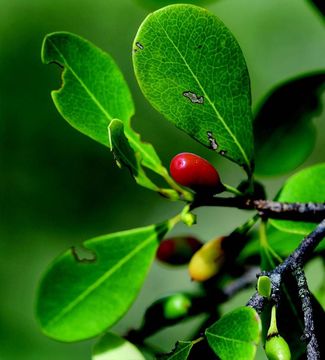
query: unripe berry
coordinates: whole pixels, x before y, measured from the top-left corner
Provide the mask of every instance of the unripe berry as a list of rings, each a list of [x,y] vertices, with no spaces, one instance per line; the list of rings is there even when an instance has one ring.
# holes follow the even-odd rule
[[[189,272],[191,279],[197,281],[201,282],[205,281],[209,279],[217,274],[224,263],[225,259],[225,253],[222,244],[225,237],[219,237],[212,240],[202,246],[202,248],[197,251],[192,258],[189,264]]]
[[[291,354],[290,349],[287,343],[284,338],[279,335],[275,335],[266,341],[265,347],[265,351],[266,355],[269,360],[290,360],[291,358]]]
[[[189,236],[177,236],[175,237],[169,238],[162,241],[159,246],[156,256],[158,260],[167,264],[174,265],[183,265],[188,263],[193,255],[203,244],[197,239],[193,237]]]
[[[171,175],[176,182],[193,190],[199,193],[213,194],[221,192],[224,190],[222,183],[221,183],[219,175],[215,168],[208,161],[197,155],[185,152],[177,155],[171,160],[170,167],[170,171]]]
[[[164,315],[166,319],[178,319],[183,317],[187,315],[190,308],[192,304],[190,299],[187,295],[179,293],[167,298],[164,304]]]
[[[151,327],[158,323],[161,325],[166,325],[175,322],[175,320],[184,318],[189,312],[192,305],[191,297],[185,293],[175,293],[163,297],[157,300],[149,306],[145,313],[144,318],[144,326]]]
[[[283,337],[279,335],[276,318],[276,307],[274,304],[271,311],[271,317],[270,326],[268,330],[267,337],[265,345],[265,352],[269,360],[291,360],[291,354],[290,349],[287,343]]]

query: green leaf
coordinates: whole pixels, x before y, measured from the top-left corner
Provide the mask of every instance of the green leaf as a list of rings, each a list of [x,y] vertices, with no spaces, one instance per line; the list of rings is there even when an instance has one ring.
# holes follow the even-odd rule
[[[113,360],[124,359],[141,360],[145,360],[145,358],[139,350],[133,344],[129,342],[117,335],[110,333],[106,333],[94,346],[93,351],[92,360]]]
[[[138,184],[148,188],[155,191],[159,191],[159,189],[147,176],[141,164],[141,158],[139,153],[135,153],[130,145],[128,140],[125,135],[124,130],[124,125],[122,121],[113,118],[109,126],[109,137],[110,147],[114,154],[115,159],[119,165],[119,166],[124,165],[128,168]]]
[[[277,197],[277,200],[283,202],[301,202],[305,203],[312,202],[324,203],[325,199],[325,163],[321,163],[302,170],[289,178],[283,187],[280,193]],[[298,221],[288,221],[271,219],[270,222],[273,226],[282,231],[299,234],[307,235],[315,229],[316,225],[315,223],[311,223]]]
[[[204,145],[244,167],[248,173],[252,173],[253,148],[251,102],[249,76],[243,55],[237,42],[231,33],[217,17],[204,9],[195,6],[182,4],[168,6],[149,15],[141,25],[134,41],[133,50],[133,58],[136,77],[143,92],[152,105],[170,121]]]
[[[56,32],[45,36],[42,48],[42,63],[55,63],[64,68],[62,76],[63,83],[61,89],[52,92],[52,98],[58,110],[65,120],[82,133],[103,144],[108,146],[107,127],[112,119],[119,118],[127,124],[134,113],[134,107],[130,92],[123,76],[115,62],[109,55],[86,40],[76,35],[65,32]]]
[[[144,166],[151,168],[156,165],[156,169],[172,187],[176,188],[179,192],[183,194],[185,199],[192,199],[192,195],[187,191],[180,188],[172,180],[168,182],[169,175],[166,169],[160,164],[161,172],[158,167],[160,165],[155,161],[154,157],[156,154],[152,146],[149,144],[142,143],[138,135],[129,128],[128,133],[122,121],[117,119],[113,119],[108,127],[110,148],[114,154],[115,160],[120,167],[123,165],[127,167],[138,184],[147,188],[158,192],[162,195],[172,200],[179,200],[179,195],[176,190],[168,188],[160,188],[148,177],[144,169]],[[134,141],[138,141],[138,146],[133,148],[130,144],[134,144]],[[160,162],[159,157],[158,160]]]
[[[316,129],[311,121],[313,117],[319,113],[321,109],[321,88],[325,83],[325,72],[322,73],[310,74],[287,82],[278,86],[269,93],[261,105],[256,115],[254,122],[254,131],[256,166],[255,171],[261,175],[277,175],[291,171],[303,163],[310,154],[314,147],[316,136]]]
[[[192,348],[195,343],[196,342],[188,341],[178,341],[175,345],[175,347],[170,353],[166,354],[159,354],[157,357],[158,360],[186,360],[188,357]]]
[[[257,346],[260,340],[261,332],[261,321],[255,310],[249,307],[241,307],[227,314],[206,330],[206,334],[209,345],[222,360],[247,360],[254,359]]]
[[[94,238],[83,243],[84,248],[93,255],[90,259],[81,258],[75,248],[70,249],[56,259],[51,265],[45,274],[40,284],[37,301],[37,316],[44,333],[50,337],[58,340],[70,342],[86,339],[99,334],[117,322],[131,305],[140,289],[155,255],[159,240],[176,224],[176,218],[160,224],[115,233]]]
[[[258,279],[257,286],[257,290],[259,294],[260,295],[269,298],[271,294],[272,288],[272,284],[270,278],[267,276],[260,276]]]
[[[296,234],[284,232],[277,229],[270,225],[267,225],[267,235],[268,243],[272,250],[276,253],[283,258],[287,257],[300,243],[304,237],[300,234]],[[245,262],[246,259],[253,256],[259,254],[261,246],[259,239],[259,234],[256,232],[252,232],[252,237],[241,253],[239,258],[241,262]],[[321,242],[315,251],[318,252],[325,250],[325,242]]]

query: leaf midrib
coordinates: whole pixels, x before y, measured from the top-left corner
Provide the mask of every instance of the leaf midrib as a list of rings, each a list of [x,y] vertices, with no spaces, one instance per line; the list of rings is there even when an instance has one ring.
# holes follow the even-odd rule
[[[64,64],[71,72],[75,77],[82,87],[90,97],[104,115],[109,121],[109,122],[113,120],[114,117],[109,114],[104,107],[83,81],[73,69],[63,54],[53,41],[49,38],[48,39],[48,40],[55,49],[64,62]],[[137,148],[140,153],[145,154],[148,160],[149,159],[154,164],[156,163],[155,162],[153,158],[145,151],[143,147],[139,146],[137,142],[131,137],[128,137],[128,140]],[[63,89],[64,83],[61,89],[59,90],[53,91],[58,93]]]
[[[237,146],[245,161],[249,169],[251,168],[250,162],[246,153],[234,134],[233,133],[223,118],[206,92],[204,88],[196,75],[190,66],[187,62],[185,58],[178,48],[174,42],[170,37],[168,33],[161,23],[158,20],[158,23],[164,32],[168,40],[173,46],[177,52],[187,68],[194,79],[196,81],[204,96],[208,101],[221,123],[229,134]]]
[[[48,328],[52,326],[60,320],[69,312],[73,309],[79,304],[88,296],[107,280],[118,270],[127,262],[141,250],[148,245],[158,236],[155,232],[154,234],[137,246],[129,253],[123,258],[119,261],[111,268],[98,278],[93,284],[89,286],[78,296],[60,311],[57,315],[47,322],[44,326]]]
[[[247,345],[251,345],[251,346],[255,347],[257,346],[255,342],[253,341],[248,340],[248,341],[236,339],[223,336],[211,333],[212,332],[206,332],[206,334],[211,336],[212,337],[219,338],[226,341],[238,343]]]

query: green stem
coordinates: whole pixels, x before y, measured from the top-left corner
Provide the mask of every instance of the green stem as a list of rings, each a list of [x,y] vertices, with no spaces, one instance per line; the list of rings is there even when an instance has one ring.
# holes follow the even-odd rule
[[[223,185],[225,189],[225,190],[238,196],[244,196],[244,194],[240,191],[234,187],[231,186],[226,184],[223,184]]]
[[[261,247],[263,247],[268,250],[275,259],[280,263],[283,261],[281,257],[277,254],[269,244],[267,237],[267,233],[266,228],[267,224],[265,221],[261,221],[259,229],[259,233],[260,243]],[[272,266],[277,266],[274,263],[273,259],[269,259],[272,264]]]
[[[276,307],[274,304],[271,311],[271,317],[270,326],[268,330],[267,337],[274,336],[278,334],[278,331],[276,319]]]
[[[236,232],[244,235],[245,234],[254,226],[259,219],[260,218],[258,214],[255,214],[254,216],[249,219],[243,224],[237,227],[234,231]]]
[[[186,190],[177,184],[172,178],[166,170],[163,175],[164,179],[169,186],[183,196],[183,198],[185,201],[192,202],[194,198],[194,194],[189,191]]]

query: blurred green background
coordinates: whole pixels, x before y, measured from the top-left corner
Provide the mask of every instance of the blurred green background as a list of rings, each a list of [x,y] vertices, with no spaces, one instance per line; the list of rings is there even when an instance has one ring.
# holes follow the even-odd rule
[[[34,318],[34,301],[38,280],[49,262],[68,247],[94,236],[157,222],[172,216],[181,206],[177,204],[171,204],[151,192],[136,186],[126,171],[118,169],[107,149],[75,131],[60,117],[52,103],[50,90],[60,87],[60,70],[55,66],[41,65],[40,50],[44,34],[60,30],[74,32],[88,39],[112,55],[124,73],[134,95],[137,111],[133,123],[135,128],[142,133],[144,139],[154,144],[164,163],[168,164],[170,158],[180,151],[192,151],[208,158],[219,168],[223,180],[235,186],[245,176],[236,166],[218,158],[169,124],[148,105],[139,90],[133,75],[131,56],[131,44],[138,27],[149,11],[145,4],[164,2],[152,0],[0,0],[0,282],[1,286],[0,307],[0,359],[52,360],[63,359],[90,359],[92,340],[75,344],[64,344],[53,341],[43,336]],[[254,105],[273,85],[304,72],[325,69],[325,30],[323,18],[304,0],[220,0],[208,2],[207,7],[221,18],[237,37],[245,55],[251,76]],[[172,271],[155,263],[141,294],[127,316],[115,329],[121,332],[138,325],[146,305],[167,291],[193,288],[185,269]],[[189,231],[197,234],[205,241],[216,235],[225,234],[245,219],[248,215],[236,210],[199,209],[198,224]],[[184,338],[191,331],[180,326],[169,332],[165,331],[153,338],[168,350],[175,340]],[[324,160],[325,137],[319,134],[316,147],[308,162],[312,163]],[[283,181],[284,177],[277,179],[265,179],[270,196],[274,195],[277,188]],[[314,120],[318,129],[324,129],[323,114]],[[189,232],[185,227],[179,226],[173,233]]]

